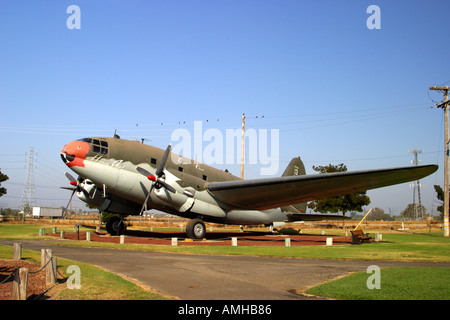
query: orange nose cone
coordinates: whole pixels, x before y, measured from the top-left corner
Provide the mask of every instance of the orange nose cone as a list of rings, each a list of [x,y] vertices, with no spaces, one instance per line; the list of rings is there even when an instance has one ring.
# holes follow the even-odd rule
[[[71,167],[75,166],[84,167],[84,161],[89,151],[89,145],[87,142],[81,141],[76,140],[68,143],[62,148],[61,156],[63,160],[67,166]]]

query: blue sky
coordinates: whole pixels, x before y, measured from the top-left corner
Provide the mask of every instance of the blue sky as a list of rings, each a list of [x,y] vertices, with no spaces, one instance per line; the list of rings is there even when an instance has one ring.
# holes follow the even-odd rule
[[[447,16],[450,5],[449,1],[294,1],[195,1],[15,1],[0,1],[0,167],[11,179],[4,184],[9,193],[0,199],[0,207],[19,207],[25,178],[25,154],[31,146],[37,151],[35,177],[37,202],[41,205],[66,205],[68,193],[57,188],[68,184],[63,172],[68,170],[59,158],[60,149],[69,141],[88,136],[112,136],[115,129],[124,139],[146,138],[148,143],[162,148],[166,147],[174,130],[181,128],[193,130],[193,121],[202,121],[204,129],[215,128],[222,130],[240,127],[242,114],[246,114],[246,128],[278,130],[280,134],[280,176],[291,157],[301,156],[309,173],[313,173],[312,165],[345,163],[350,171],[410,165],[413,158],[408,149],[422,148],[421,164],[438,163],[441,170],[422,181],[422,199],[429,212],[436,208],[433,184],[443,184],[443,111],[429,108],[443,96],[428,90],[431,85],[450,85],[450,76],[448,59],[449,45],[444,36],[448,30]],[[372,204],[396,214],[412,201],[412,189],[407,184],[369,192]],[[70,15],[66,11],[71,4],[79,6],[81,13],[81,30],[68,30],[66,23]],[[367,29],[366,22],[371,15],[365,11],[373,3],[381,9],[381,30]],[[258,177],[260,165],[247,165],[246,178]],[[219,165],[221,169],[227,168],[239,176],[239,164],[233,166]]]

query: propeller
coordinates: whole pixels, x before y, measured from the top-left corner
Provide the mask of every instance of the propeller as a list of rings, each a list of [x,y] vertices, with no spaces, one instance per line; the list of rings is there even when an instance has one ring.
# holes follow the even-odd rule
[[[80,191],[81,187],[80,189],[79,183],[83,180],[79,177],[77,181],[72,175],[67,172],[65,172],[65,176],[69,179],[71,185],[75,187],[72,188],[62,187],[64,189],[72,190],[72,192],[68,203],[65,208],[65,211],[66,213],[69,206],[75,192]]]
[[[145,169],[141,167],[136,167],[136,170],[143,175],[153,182],[149,190],[146,198],[140,212],[141,216],[146,206],[147,202],[154,187],[161,187],[161,186],[165,188],[172,193],[176,193],[176,190],[163,179],[164,172],[164,168],[169,154],[171,150],[171,144],[169,144],[165,151],[160,163],[155,173],[157,175],[153,175]]]

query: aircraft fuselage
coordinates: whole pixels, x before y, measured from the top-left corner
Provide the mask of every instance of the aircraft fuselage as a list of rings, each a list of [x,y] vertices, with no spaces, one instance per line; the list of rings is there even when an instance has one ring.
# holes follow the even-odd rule
[[[205,221],[218,223],[250,225],[261,224],[271,224],[276,221],[287,221],[286,213],[279,208],[261,211],[257,210],[243,210],[218,201],[205,189],[208,182],[241,180],[231,174],[172,153],[165,164],[163,180],[175,189],[175,193],[170,192],[163,187],[156,188],[147,196],[154,182],[137,170],[139,166],[154,175],[164,155],[164,150],[135,141],[124,140],[117,138],[104,138],[96,137],[82,139],[70,142],[62,148],[61,156],[66,165],[79,175],[79,190],[76,195],[82,200],[96,207],[101,211],[116,213],[123,215],[139,215],[145,201],[146,209],[154,209],[192,219],[199,218]]]

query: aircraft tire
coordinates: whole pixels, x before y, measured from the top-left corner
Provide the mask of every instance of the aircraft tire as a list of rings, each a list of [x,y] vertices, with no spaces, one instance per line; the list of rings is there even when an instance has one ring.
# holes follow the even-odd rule
[[[206,234],[206,229],[205,225],[203,221],[199,219],[194,219],[189,221],[186,227],[186,233],[189,238],[196,240],[205,238]]]
[[[121,218],[117,217],[111,217],[106,223],[106,229],[109,234],[114,235],[119,235],[123,234],[125,230],[125,226]]]

